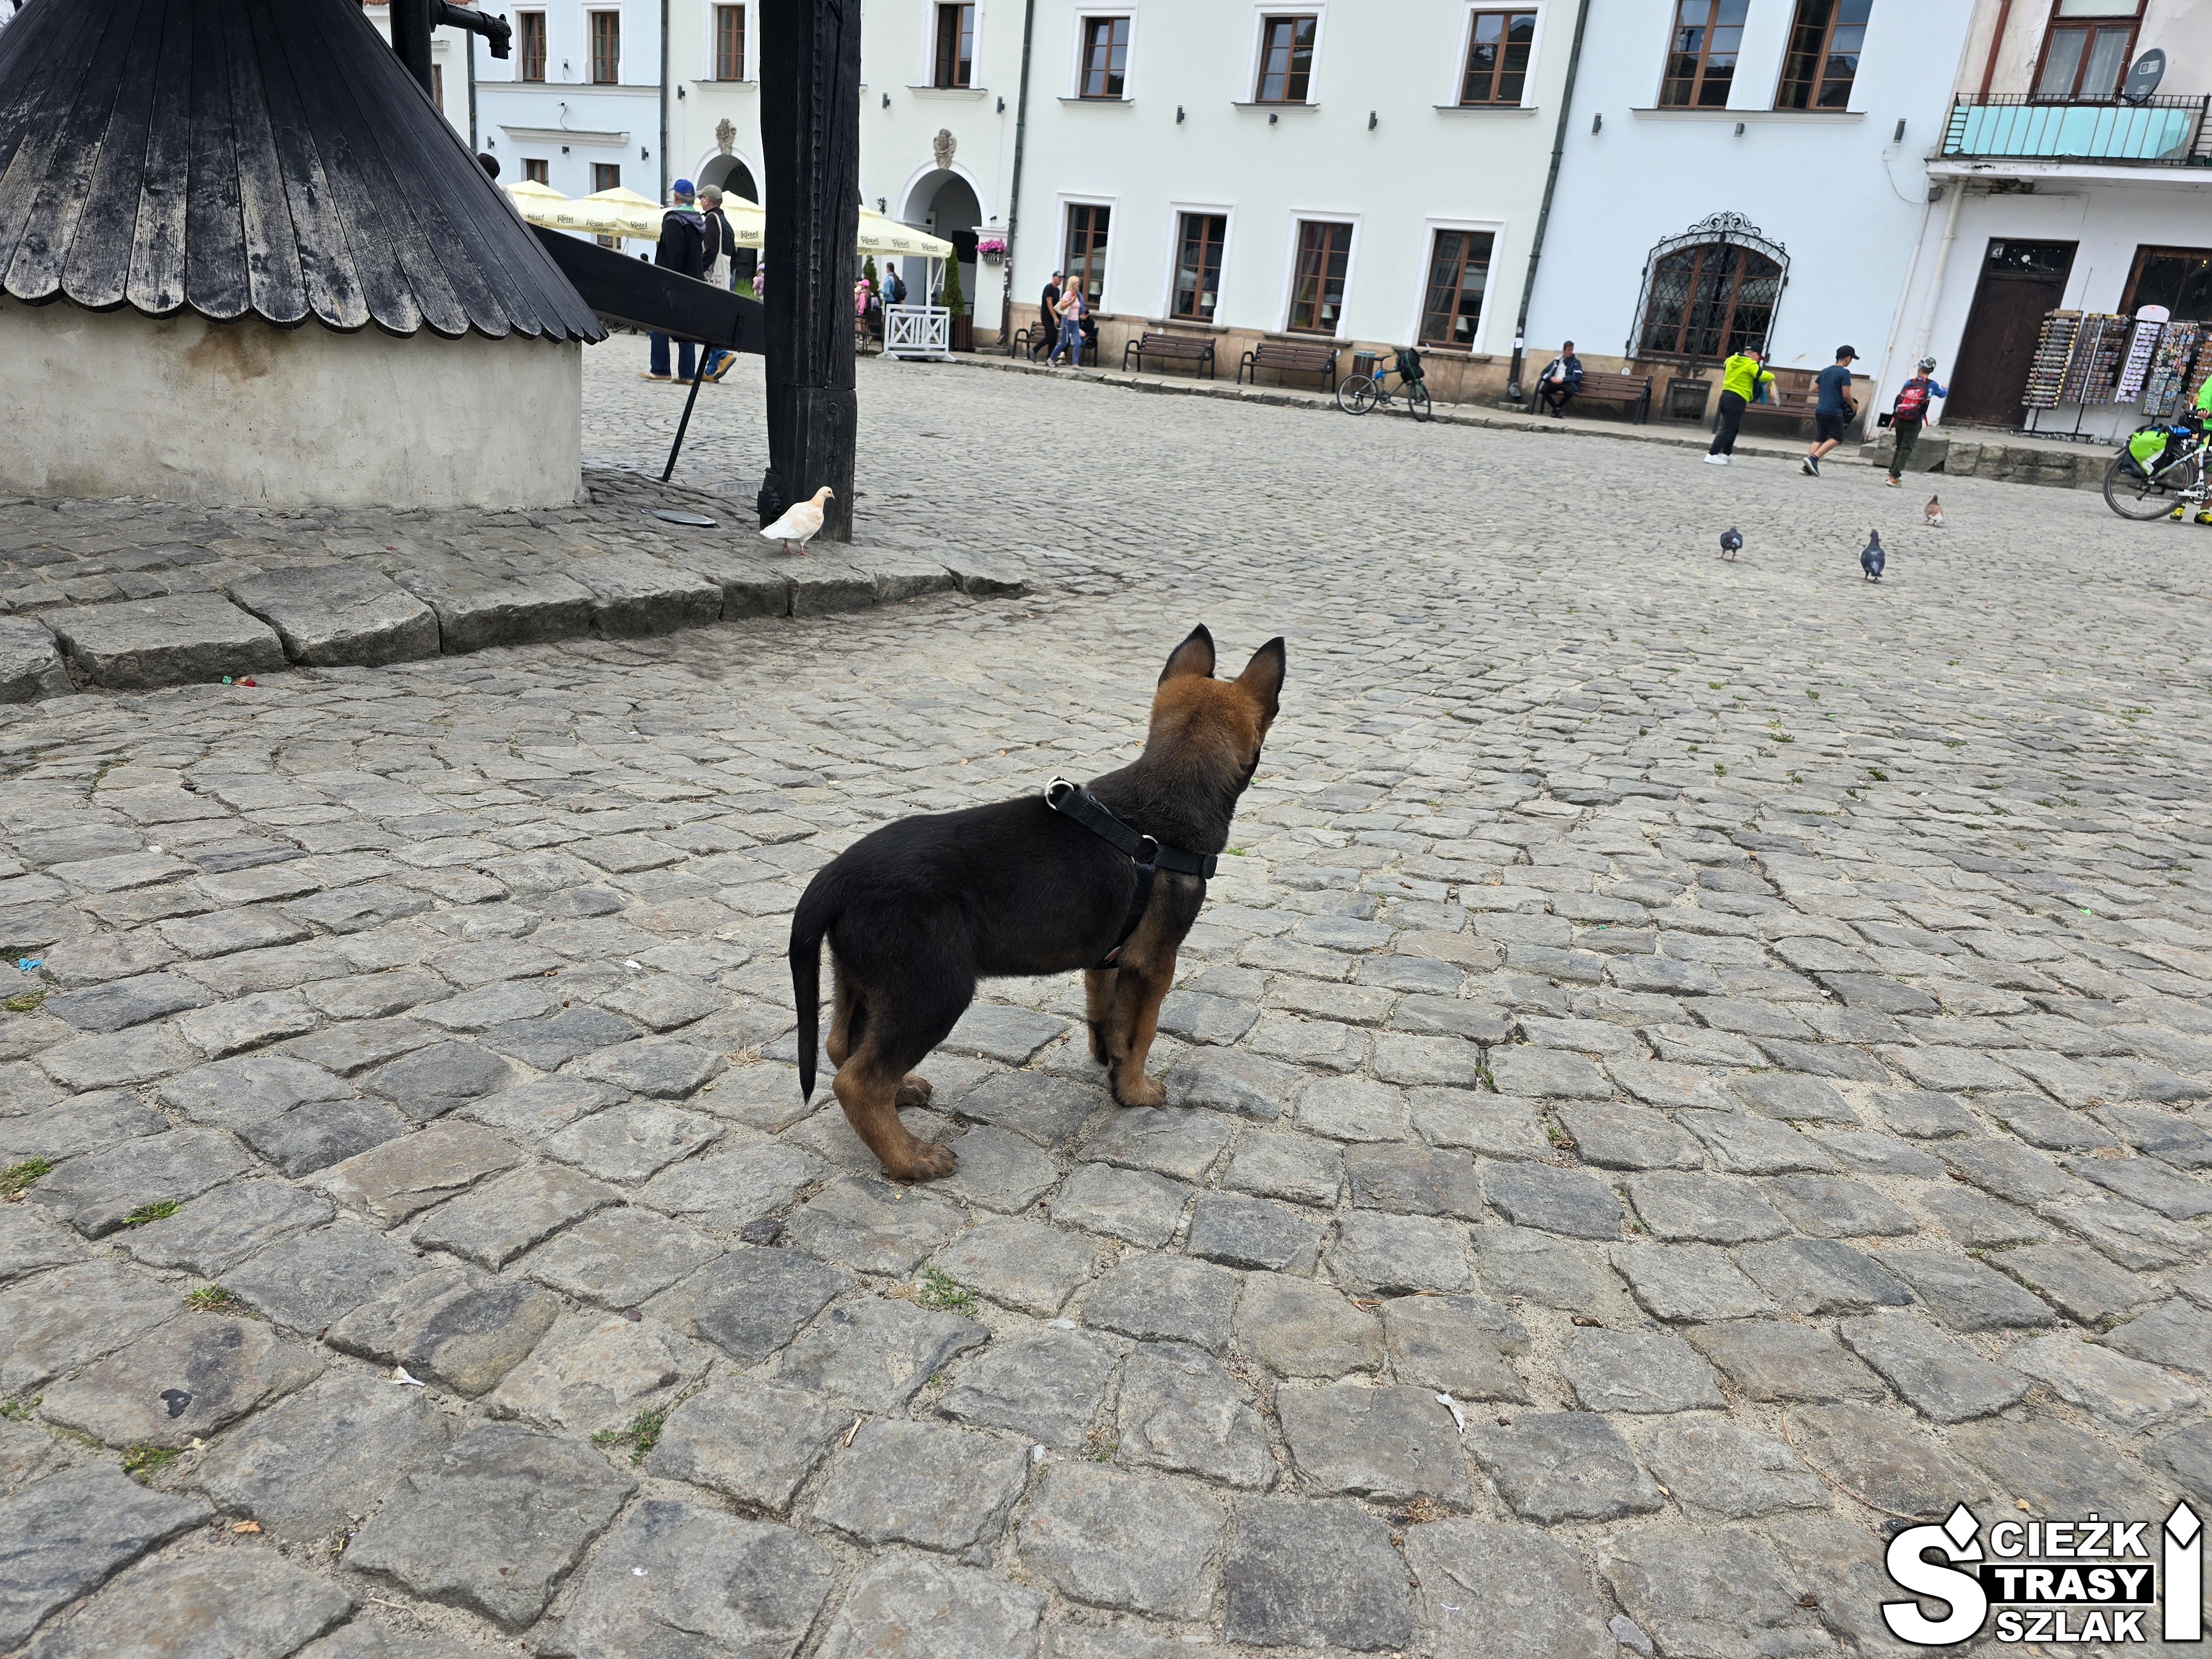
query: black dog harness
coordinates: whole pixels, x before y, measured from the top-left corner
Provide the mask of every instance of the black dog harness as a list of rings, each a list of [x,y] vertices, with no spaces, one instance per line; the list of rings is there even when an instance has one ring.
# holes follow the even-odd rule
[[[1194,853],[1164,845],[1122,821],[1088,791],[1063,778],[1054,777],[1043,794],[1048,806],[1103,839],[1136,864],[1139,883],[1115,944],[1096,966],[1099,969],[1117,966],[1120,950],[1139,924],[1148,907],[1156,874],[1159,869],[1210,879],[1218,870],[1218,854]]]

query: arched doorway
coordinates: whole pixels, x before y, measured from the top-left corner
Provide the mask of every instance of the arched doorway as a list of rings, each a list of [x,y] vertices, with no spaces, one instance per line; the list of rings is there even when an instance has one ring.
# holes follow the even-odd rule
[[[960,269],[961,287],[971,311],[979,312],[975,247],[978,228],[982,222],[981,207],[973,187],[963,175],[940,167],[922,174],[909,189],[902,218],[953,243]],[[927,274],[926,259],[907,258],[901,266],[911,295],[920,296]]]
[[[752,172],[741,159],[732,154],[718,155],[701,167],[696,181],[700,185],[712,185],[729,194],[757,205],[761,202],[759,189]]]
[[[1715,362],[1768,337],[1787,276],[1787,254],[1741,215],[1720,213],[1656,246],[1647,259],[1642,295],[1627,356],[1682,359]]]

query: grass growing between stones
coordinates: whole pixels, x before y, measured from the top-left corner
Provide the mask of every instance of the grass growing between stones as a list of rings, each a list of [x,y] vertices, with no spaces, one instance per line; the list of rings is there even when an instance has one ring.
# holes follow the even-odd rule
[[[246,1318],[258,1318],[258,1315],[225,1287],[219,1285],[207,1285],[194,1288],[185,1294],[185,1299],[188,1306],[198,1311]]]
[[[0,1000],[0,1008],[13,1013],[26,1014],[35,1012],[50,994],[46,988],[21,993]]]
[[[604,1449],[626,1444],[630,1448],[629,1461],[633,1466],[640,1464],[657,1443],[666,1420],[678,1401],[672,1401],[659,1407],[638,1411],[626,1428],[601,1430],[592,1436],[592,1443]]]
[[[147,1484],[152,1475],[175,1462],[180,1454],[176,1449],[143,1443],[127,1448],[122,1456],[122,1467],[125,1473],[143,1484]]]
[[[0,1400],[0,1418],[16,1422],[29,1422],[33,1411],[40,1402],[42,1396],[34,1395],[25,1398],[14,1398]]]
[[[123,1218],[121,1224],[126,1227],[141,1226],[174,1215],[180,1206],[178,1201],[164,1200],[149,1203],[136,1208]]]
[[[28,1187],[51,1172],[54,1166],[50,1160],[41,1158],[33,1158],[14,1164],[0,1172],[0,1200],[13,1201],[18,1200]]]
[[[977,1309],[976,1292],[933,1265],[926,1265],[913,1298],[923,1307],[972,1316]]]

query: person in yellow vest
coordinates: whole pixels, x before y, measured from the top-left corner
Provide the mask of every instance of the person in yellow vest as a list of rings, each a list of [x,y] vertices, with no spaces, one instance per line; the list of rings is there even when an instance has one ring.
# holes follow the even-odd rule
[[[2212,428],[2212,376],[2208,376],[2197,393],[2194,405],[2194,422],[2201,429]],[[2212,525],[2212,503],[2200,504],[2200,509],[2196,515],[2196,521],[2202,525]],[[2188,517],[2188,507],[2186,503],[2176,507],[2169,516],[2175,520],[2181,520]]]
[[[1761,386],[1772,385],[1774,377],[1763,369],[1764,341],[1749,342],[1723,362],[1723,387],[1719,400],[1719,426],[1705,462],[1711,465],[1729,465],[1742,415],[1749,404],[1758,398]]]

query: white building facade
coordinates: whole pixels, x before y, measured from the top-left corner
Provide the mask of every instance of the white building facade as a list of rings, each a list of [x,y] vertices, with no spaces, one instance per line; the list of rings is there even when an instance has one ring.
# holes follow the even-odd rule
[[[1889,337],[1929,186],[1922,162],[1940,138],[1972,12],[1961,0],[1593,0],[1570,131],[1531,312],[1528,350],[1534,356],[1571,337],[1587,366],[1652,375],[1655,415],[1704,419],[1717,400],[1719,361],[1749,341],[1764,340],[1785,385],[1803,385],[1845,344],[1859,352],[1858,373],[1871,377]]]
[[[476,146],[473,106],[473,62],[467,31],[441,25],[432,31],[433,94],[448,124]],[[388,3],[363,4],[362,14],[388,43],[391,38]],[[455,3],[472,3],[472,0],[455,0]]]
[[[1929,205],[1887,384],[1893,388],[1923,351],[1937,356],[1951,394],[1943,413],[1948,423],[2112,437],[2131,430],[2148,416],[2139,386],[2129,398],[2122,334],[2131,342],[2137,313],[2158,307],[2169,325],[2212,325],[2212,131],[2206,117],[2212,82],[2212,6],[2188,0],[1978,0],[1946,127],[1924,169],[1940,198]],[[2044,319],[2053,312],[2070,312],[2106,333],[2102,362],[2081,361],[2070,378],[2049,353],[2037,359]],[[2131,94],[2128,76],[2157,53]],[[2184,395],[2212,368],[2202,360]]]
[[[512,55],[506,61],[490,57],[488,41],[474,40],[477,148],[499,160],[502,185],[531,178],[571,198],[619,186],[658,201],[666,193],[662,121],[664,66],[660,0],[544,0],[544,3],[514,5],[504,12],[513,30]]]

